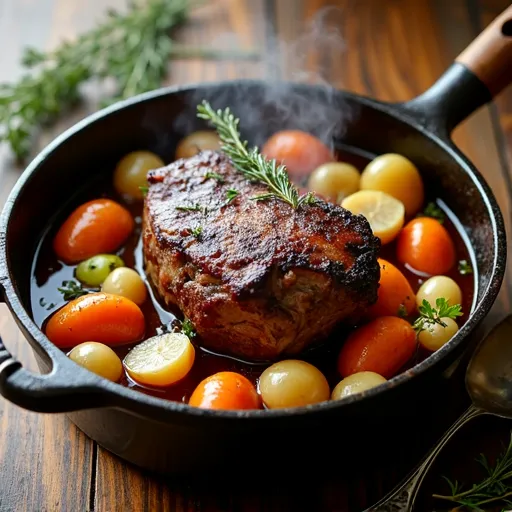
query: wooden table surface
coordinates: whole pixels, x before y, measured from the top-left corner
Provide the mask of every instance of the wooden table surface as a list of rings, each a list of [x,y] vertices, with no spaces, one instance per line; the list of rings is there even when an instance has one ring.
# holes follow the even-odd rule
[[[510,2],[506,0],[211,0],[194,13],[189,24],[176,35],[183,42],[223,47],[258,48],[264,57],[258,62],[190,60],[171,63],[167,83],[183,83],[242,77],[293,78],[301,77],[310,80],[326,80],[337,87],[391,101],[408,100],[428,88],[465,46]],[[0,511],[186,511],[305,510],[312,511],[358,511],[396,483],[410,468],[411,461],[368,461],[369,466],[377,466],[380,477],[362,475],[351,481],[341,480],[330,486],[315,484],[306,489],[281,489],[278,482],[261,487],[250,496],[234,488],[221,493],[186,482],[179,483],[148,475],[114,457],[87,438],[62,415],[39,415],[22,410],[0,399]],[[22,48],[27,45],[48,50],[64,38],[72,38],[93,25],[107,7],[123,7],[125,0],[0,0],[0,82],[15,80],[22,73],[19,64]],[[487,178],[497,197],[508,225],[511,218],[509,190],[512,159],[512,88],[455,130],[454,139]],[[27,367],[37,371],[34,358],[5,306],[0,304],[0,333],[9,348]],[[7,148],[0,145],[0,205],[23,170],[15,165]],[[39,136],[35,150],[39,149],[60,132],[94,109],[96,90],[90,89],[91,100]],[[478,437],[443,457],[444,471],[448,472],[461,458],[479,452]],[[502,439],[510,425],[501,420],[488,422],[476,429],[490,439]],[[505,285],[491,317],[497,318],[510,310],[511,288]],[[422,446],[435,441],[438,432],[425,432]],[[445,429],[452,419],[447,417],[440,425]]]

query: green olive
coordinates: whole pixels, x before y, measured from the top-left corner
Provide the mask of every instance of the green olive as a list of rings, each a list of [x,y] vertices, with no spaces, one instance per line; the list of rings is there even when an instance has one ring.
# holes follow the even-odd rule
[[[124,267],[124,262],[119,256],[111,254],[98,254],[82,262],[77,266],[76,273],[76,278],[83,283],[90,286],[100,286],[112,271],[119,267]]]

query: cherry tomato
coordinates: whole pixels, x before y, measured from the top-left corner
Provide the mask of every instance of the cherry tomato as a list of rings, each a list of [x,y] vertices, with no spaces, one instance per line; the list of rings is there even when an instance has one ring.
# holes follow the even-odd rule
[[[110,253],[114,251],[128,238],[134,227],[134,222],[130,213],[118,203],[108,199],[97,199],[86,203],[75,209],[62,225],[54,238],[53,247],[56,254],[61,260],[67,263],[76,263],[101,253]]]
[[[367,371],[376,373],[387,379],[392,377],[413,355],[416,349],[416,337],[414,329],[408,322],[400,318],[391,316],[377,318],[352,332],[347,339],[339,354],[338,361],[338,371],[344,377],[360,372]]]
[[[145,321],[143,313],[137,305],[127,298],[105,293],[99,292],[85,295],[71,301],[53,315],[46,325],[45,330],[46,336],[57,346],[63,348],[72,347],[91,340],[110,346],[120,345],[135,342],[141,340],[145,331]]]
[[[408,281],[400,270],[386,260],[379,259],[380,271],[380,277],[377,302],[370,308],[369,313],[371,317],[388,316],[409,316],[416,308],[415,295]]]
[[[454,244],[450,236],[444,227],[436,219],[425,217],[414,219],[407,224],[398,236],[397,245],[397,256],[399,261],[410,266],[413,269],[431,275],[438,275],[447,273],[455,263],[456,256]]]
[[[210,409],[239,410],[246,409],[259,409],[261,406],[260,398],[255,388],[249,380],[240,374],[233,372],[219,372],[203,380],[196,388],[192,394],[188,404],[195,407]]]
[[[327,146],[316,137],[308,133],[298,130],[287,130],[278,132],[269,138],[261,150],[262,154],[269,159],[274,159],[279,163],[285,164],[291,177],[299,179],[305,177],[315,169],[321,165],[334,160],[332,153]]]

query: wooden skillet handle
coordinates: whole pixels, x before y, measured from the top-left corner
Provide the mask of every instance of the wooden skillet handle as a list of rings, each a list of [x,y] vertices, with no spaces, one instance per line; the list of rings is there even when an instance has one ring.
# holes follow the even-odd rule
[[[495,96],[512,81],[512,4],[488,26],[457,58],[456,61],[471,70],[487,87],[492,96]]]

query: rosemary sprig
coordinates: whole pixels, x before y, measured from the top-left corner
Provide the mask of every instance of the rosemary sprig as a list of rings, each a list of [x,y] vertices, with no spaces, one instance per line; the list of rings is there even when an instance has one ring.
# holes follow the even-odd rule
[[[434,202],[429,202],[425,208],[420,216],[430,217],[435,219],[443,225],[445,218],[445,214],[441,208]]]
[[[494,466],[491,465],[485,456],[482,453],[476,460],[482,467],[486,476],[479,484],[473,484],[471,488],[463,490],[464,487],[457,482],[444,477],[450,487],[451,495],[432,494],[434,498],[451,502],[471,510],[476,510],[481,511],[483,505],[505,505],[509,506],[505,510],[511,510],[512,502],[512,435],[508,446],[498,458]]]
[[[86,295],[89,291],[84,290],[80,284],[72,280],[67,281],[62,281],[62,287],[58,287],[58,291],[63,294],[63,299],[67,301],[72,300],[81,296]]]
[[[452,305],[444,298],[438,298],[436,301],[436,307],[434,308],[428,301],[424,299],[418,309],[420,314],[412,326],[418,335],[422,330],[428,330],[432,332],[433,328],[436,324],[446,327],[448,325],[441,319],[446,318],[454,319],[463,315],[460,304]]]
[[[209,121],[216,128],[222,143],[222,149],[230,158],[235,168],[250,180],[263,183],[269,188],[269,192],[253,197],[254,200],[280,199],[296,209],[305,204],[313,204],[316,200],[311,192],[300,196],[296,187],[291,183],[285,166],[277,164],[276,160],[267,160],[259,151],[257,147],[248,150],[248,141],[241,141],[239,129],[239,119],[234,117],[229,108],[215,111],[205,99],[197,108],[199,118]]]
[[[218,51],[213,48],[189,48],[175,44],[168,32],[185,22],[191,9],[200,4],[203,0],[132,0],[125,15],[110,9],[107,19],[72,42],[64,42],[56,50],[46,53],[29,47],[23,55],[23,65],[30,73],[25,74],[18,83],[0,85],[0,141],[6,141],[19,160],[25,157],[30,149],[30,140],[34,127],[47,123],[79,99],[81,84],[93,78],[102,80],[110,77],[118,87],[112,101],[129,97],[159,87],[167,72],[169,59],[197,57],[210,58],[229,58],[245,55],[242,51]],[[254,58],[254,52],[248,52],[247,57]]]

